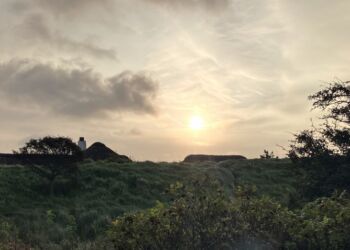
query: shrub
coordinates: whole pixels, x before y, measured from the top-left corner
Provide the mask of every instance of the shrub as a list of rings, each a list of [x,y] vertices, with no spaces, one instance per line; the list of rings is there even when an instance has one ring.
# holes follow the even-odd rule
[[[21,241],[18,236],[18,231],[16,227],[10,222],[1,218],[0,219],[0,250],[20,249],[24,248],[25,246]]]
[[[345,249],[350,243],[350,237],[348,233],[350,229],[350,200],[343,194],[329,198],[322,198],[308,204],[301,210],[292,211],[267,197],[256,197],[254,188],[237,188],[234,201],[228,198],[217,183],[207,179],[201,182],[195,182],[190,186],[185,186],[179,183],[172,186],[170,190],[174,197],[173,203],[168,206],[160,202],[153,208],[148,210],[122,216],[115,220],[108,232],[108,238],[114,249],[333,249]]]
[[[267,216],[272,207],[279,213],[285,212],[282,208],[268,199],[262,200],[261,204],[257,202],[252,202],[248,200],[245,202],[233,202],[227,197],[222,189],[217,182],[206,179],[201,181],[195,181],[191,186],[185,186],[179,183],[171,186],[170,191],[174,196],[175,200],[170,206],[159,203],[152,209],[134,214],[129,214],[119,218],[113,222],[112,228],[109,231],[109,237],[113,243],[116,249],[221,249],[225,247],[236,248],[247,247],[259,241],[261,245],[267,248],[275,244],[273,240],[275,231],[279,233],[279,228],[274,231],[269,227],[273,227],[273,223],[278,224],[273,219]],[[264,238],[269,232],[272,234],[267,238]],[[253,210],[259,213],[251,214]],[[260,208],[266,206],[265,211]],[[277,218],[286,218],[284,215]]]
[[[299,213],[298,222],[290,226],[291,230],[290,234],[293,242],[294,242],[298,249],[347,249],[350,245],[350,200],[346,197],[346,193],[344,192],[340,194],[335,194],[329,198],[321,198],[317,199],[313,202],[307,204]]]

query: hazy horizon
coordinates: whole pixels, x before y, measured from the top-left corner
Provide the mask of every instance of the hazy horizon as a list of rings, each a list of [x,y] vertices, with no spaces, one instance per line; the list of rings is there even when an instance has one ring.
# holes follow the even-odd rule
[[[222,0],[74,0],[3,0],[0,4],[1,29],[0,48],[0,152],[9,152],[23,145],[28,139],[52,135],[68,136],[76,141],[81,136],[85,137],[89,146],[98,140],[119,153],[130,156],[136,160],[171,161],[183,160],[187,154],[238,154],[255,159],[266,149],[274,151],[278,156],[284,156],[284,151],[276,145],[287,146],[292,138],[292,134],[310,126],[310,119],[318,117],[316,113],[311,113],[307,96],[318,90],[327,82],[350,79],[348,67],[350,60],[350,51],[348,43],[350,36],[350,1],[304,1],[270,0],[266,1]]]

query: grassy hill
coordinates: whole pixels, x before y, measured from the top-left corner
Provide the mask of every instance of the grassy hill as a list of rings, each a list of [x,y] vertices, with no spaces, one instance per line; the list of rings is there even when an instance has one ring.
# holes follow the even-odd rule
[[[237,160],[218,163],[209,162],[197,163],[159,163],[145,162],[120,164],[110,161],[86,161],[80,165],[80,174],[77,183],[62,179],[58,180],[55,187],[55,196],[49,196],[46,184],[28,169],[21,166],[0,166],[0,220],[5,220],[16,226],[14,231],[22,241],[44,249],[68,249],[78,241],[83,242],[93,241],[104,234],[113,219],[124,213],[152,207],[157,201],[168,202],[168,197],[165,191],[169,185],[178,181],[185,182],[200,175],[207,174],[216,178],[224,185],[227,192],[231,193],[234,185],[256,185],[259,194],[269,196],[286,205],[292,204],[298,195],[298,187],[302,174],[287,160],[253,160],[241,161]]]

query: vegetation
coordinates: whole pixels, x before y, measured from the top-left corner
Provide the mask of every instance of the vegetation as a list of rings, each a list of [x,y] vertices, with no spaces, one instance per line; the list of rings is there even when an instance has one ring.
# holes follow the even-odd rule
[[[260,159],[268,159],[279,158],[275,156],[273,151],[269,152],[268,150],[264,150],[263,154],[261,156],[260,154]]]
[[[289,152],[289,157],[302,168],[306,170],[308,174],[307,184],[307,195],[312,198],[324,195],[330,195],[335,189],[342,190],[349,190],[350,186],[349,177],[350,179],[350,82],[337,82],[330,85],[314,94],[308,98],[313,101],[313,109],[320,109],[325,112],[322,118],[323,124],[319,127],[314,127],[311,129],[303,131],[296,135]]]
[[[49,191],[52,196],[54,189],[54,184],[55,180],[59,177],[67,177],[69,178],[76,177],[78,170],[77,161],[82,159],[82,152],[78,146],[69,138],[63,137],[50,137],[48,136],[40,139],[32,139],[26,143],[24,147],[20,148],[18,152],[15,152],[15,154],[27,155],[42,155],[46,157],[43,157],[30,159],[28,163],[32,171],[41,177],[46,179],[49,184]],[[54,159],[48,156],[55,156]]]
[[[79,165],[80,173],[78,177],[78,185],[74,185],[63,178],[58,178],[54,187],[55,196],[50,196],[46,188],[46,184],[41,177],[37,175],[28,168],[19,166],[0,168],[0,220],[10,223],[18,233],[18,239],[27,244],[38,249],[73,249],[84,246],[98,244],[99,239],[103,237],[114,219],[126,213],[151,208],[159,202],[166,204],[171,203],[171,195],[165,192],[170,185],[179,181],[186,183],[203,175],[207,174],[218,180],[222,185],[226,194],[232,197],[233,185],[256,185],[259,196],[267,195],[287,205],[294,202],[297,198],[298,179],[301,175],[298,170],[293,169],[290,160],[268,160],[228,161],[217,164],[208,162],[199,164],[171,163],[157,163],[147,162],[121,164],[110,161],[102,161],[96,162],[88,160]]]
[[[350,243],[347,235],[350,215],[350,204],[346,193],[338,193],[329,198],[320,198],[312,202],[305,203],[301,196],[303,187],[301,184],[306,176],[304,171],[296,167],[288,160],[262,160],[232,161],[217,163],[210,162],[193,164],[177,163],[163,163],[157,164],[150,162],[119,164],[112,161],[86,161],[80,165],[79,184],[71,187],[64,179],[58,179],[55,186],[55,196],[49,195],[43,185],[42,179],[28,168],[19,166],[0,168],[0,205],[1,243],[9,249],[14,245],[31,247],[35,249],[99,249],[103,246],[107,249],[285,249],[345,249],[341,247]]]
[[[72,156],[81,154],[81,150],[70,138],[62,137],[52,137],[48,136],[43,138],[37,139],[32,139],[24,145],[26,146],[19,149],[18,154],[30,154],[51,155],[59,155]]]
[[[160,203],[155,207],[149,210],[123,216],[114,221],[113,225],[109,231],[108,236],[112,243],[109,247],[116,249],[346,249],[350,243],[350,237],[348,233],[350,229],[350,201],[344,193],[327,198],[322,198],[308,204],[300,210],[292,211],[267,197],[255,197],[252,189],[237,188],[235,199],[229,199],[217,183],[211,182],[206,179],[185,187],[181,184],[173,185],[171,190],[176,197],[174,202],[169,206]]]

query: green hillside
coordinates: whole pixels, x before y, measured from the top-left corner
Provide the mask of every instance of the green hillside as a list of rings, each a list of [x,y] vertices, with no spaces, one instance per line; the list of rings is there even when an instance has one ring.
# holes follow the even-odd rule
[[[218,163],[207,162],[203,163],[159,163],[145,162],[120,164],[107,161],[86,161],[80,165],[80,174],[76,183],[62,179],[56,181],[54,197],[49,195],[46,184],[28,169],[20,166],[0,167],[0,217],[2,221],[8,221],[12,226],[13,234],[17,234],[22,242],[44,249],[59,249],[63,246],[69,247],[80,242],[94,241],[104,235],[112,220],[127,212],[153,207],[157,201],[168,202],[169,198],[165,191],[173,183],[178,181],[185,182],[205,174],[217,178],[224,186],[227,192],[232,195],[233,185],[253,185],[257,187],[258,194],[270,196],[283,204],[288,205],[297,197],[297,189],[301,175],[288,160],[275,160],[266,160],[229,161]]]

